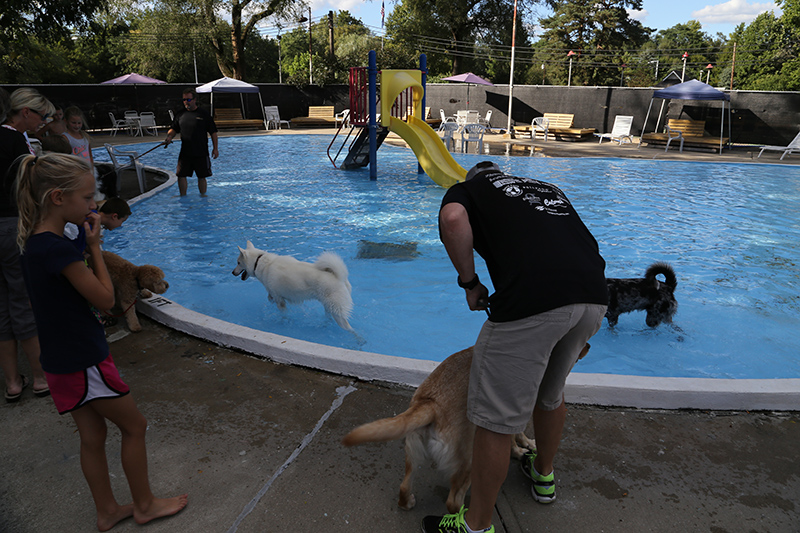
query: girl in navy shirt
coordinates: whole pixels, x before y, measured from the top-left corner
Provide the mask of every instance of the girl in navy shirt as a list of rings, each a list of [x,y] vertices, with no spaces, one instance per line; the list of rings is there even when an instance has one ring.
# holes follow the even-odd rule
[[[53,153],[41,157],[27,156],[22,160],[17,180],[17,201],[19,212],[18,242],[22,255],[23,270],[39,332],[42,365],[53,398],[60,415],[69,412],[77,425],[81,441],[80,452],[81,465],[97,509],[97,526],[100,531],[107,531],[120,521],[131,516],[140,524],[179,512],[187,503],[187,494],[166,499],[154,498],[149,485],[145,439],[147,421],[137,408],[110,355],[103,328],[92,313],[91,306],[106,311],[114,305],[114,289],[100,251],[100,222],[94,199],[95,181],[88,161],[79,157]],[[122,463],[133,498],[133,504],[119,505],[112,493],[105,450],[107,419],[120,428],[122,441]],[[90,254],[88,268],[81,253],[62,233],[67,222],[82,225],[86,233],[86,251]]]

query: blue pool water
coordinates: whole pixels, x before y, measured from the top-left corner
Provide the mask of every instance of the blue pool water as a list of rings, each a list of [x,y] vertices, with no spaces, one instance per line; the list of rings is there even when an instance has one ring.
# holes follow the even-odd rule
[[[120,230],[106,233],[105,247],[138,264],[156,264],[164,270],[171,287],[165,296],[188,308],[229,322],[318,343],[398,356],[438,360],[473,343],[486,315],[468,311],[455,273],[438,238],[436,216],[444,190],[416,171],[417,161],[409,149],[383,145],[378,154],[378,181],[369,181],[368,170],[335,171],[325,155],[328,136],[259,136],[221,139],[207,198],[198,197],[195,180],[190,178],[188,197],[180,198],[176,186],[134,206],[134,214]],[[800,169],[784,166],[715,164],[609,159],[572,159],[491,156],[507,173],[555,182],[567,194],[599,242],[609,277],[639,277],[653,261],[669,261],[677,271],[679,309],[672,327],[647,328],[642,311],[622,316],[615,330],[604,326],[591,342],[592,350],[575,371],[650,376],[739,378],[800,378]],[[244,282],[231,274],[239,247],[249,239],[259,248],[309,261],[327,249],[340,254],[349,268],[355,306],[351,322],[359,337],[340,329],[316,301],[292,306],[282,313],[266,299],[266,291],[254,277]],[[416,243],[418,255],[408,260],[357,259],[359,240],[387,243]],[[174,169],[178,148],[174,146],[143,156],[146,165]],[[467,169],[487,156],[458,154],[455,159]],[[140,153],[154,145],[145,143],[135,147]],[[479,258],[481,279],[489,279]],[[107,155],[98,149],[96,160],[107,160]]]

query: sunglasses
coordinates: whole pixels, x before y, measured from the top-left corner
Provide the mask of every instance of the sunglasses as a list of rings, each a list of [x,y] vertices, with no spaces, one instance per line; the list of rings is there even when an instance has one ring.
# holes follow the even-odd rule
[[[183,101],[186,102],[190,102],[194,99],[192,98],[183,98]]]
[[[47,119],[49,116],[49,114],[43,114],[36,110],[31,108],[29,108],[29,110],[39,116],[43,121]]]

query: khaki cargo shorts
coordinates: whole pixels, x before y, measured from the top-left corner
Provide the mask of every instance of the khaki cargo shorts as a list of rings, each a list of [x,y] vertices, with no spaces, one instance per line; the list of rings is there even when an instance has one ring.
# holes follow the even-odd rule
[[[535,405],[544,410],[554,410],[560,406],[567,376],[577,361],[585,343],[599,330],[607,306],[594,304],[573,304],[511,322],[496,323],[488,321],[483,325],[475,346],[470,376],[467,416],[477,426],[502,434],[515,434],[523,431],[532,415]]]

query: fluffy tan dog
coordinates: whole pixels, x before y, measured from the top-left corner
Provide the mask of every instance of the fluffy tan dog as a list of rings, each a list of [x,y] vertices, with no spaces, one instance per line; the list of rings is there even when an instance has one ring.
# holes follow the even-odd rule
[[[152,265],[137,266],[130,262],[111,252],[103,251],[103,257],[114,287],[116,304],[123,312],[130,332],[138,332],[142,330],[136,313],[135,304],[137,297],[150,298],[152,293],[163,294],[170,286],[164,278],[164,273],[160,268]]]
[[[409,511],[415,504],[415,498],[412,492],[412,477],[416,467],[427,457],[433,460],[438,469],[450,476],[450,490],[446,504],[449,513],[457,513],[463,504],[466,493],[470,486],[471,464],[475,427],[466,416],[469,377],[474,348],[470,347],[450,356],[437,366],[418,388],[412,398],[408,410],[394,417],[378,420],[358,427],[346,435],[342,442],[346,447],[369,442],[380,442],[405,438],[405,475],[400,487],[398,506]],[[526,451],[535,449],[535,442],[521,433],[512,440],[511,456],[519,460]],[[587,343],[579,357],[584,357],[591,346]]]

